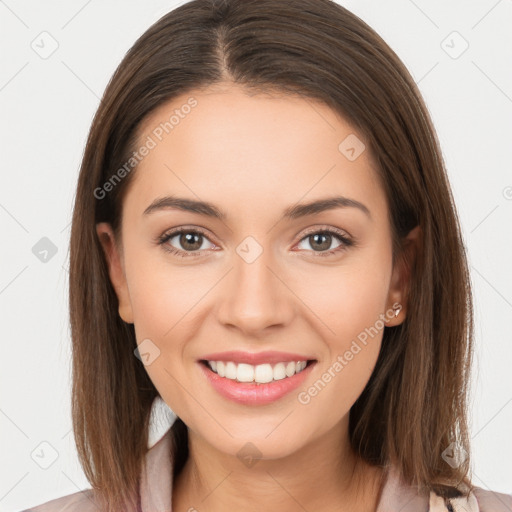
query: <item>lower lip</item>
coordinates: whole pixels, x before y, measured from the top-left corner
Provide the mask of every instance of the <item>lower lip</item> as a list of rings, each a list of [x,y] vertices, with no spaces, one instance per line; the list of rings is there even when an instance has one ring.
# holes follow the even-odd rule
[[[291,377],[289,377],[268,383],[260,384],[254,382],[250,383],[241,383],[235,380],[221,377],[210,369],[203,363],[198,363],[207,379],[216,391],[224,397],[240,404],[251,405],[263,405],[275,402],[300,386],[308,376],[316,362],[309,364],[305,369]]]

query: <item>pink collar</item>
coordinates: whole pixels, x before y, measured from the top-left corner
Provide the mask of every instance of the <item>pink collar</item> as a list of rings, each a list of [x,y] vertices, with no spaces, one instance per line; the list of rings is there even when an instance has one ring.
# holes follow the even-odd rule
[[[171,444],[171,433],[170,428],[148,451],[146,457],[146,469],[142,472],[140,492],[142,512],[170,512],[172,508],[172,475]],[[406,485],[400,478],[394,467],[390,466],[387,471],[386,479],[376,512],[444,512],[448,510],[444,504],[444,500],[433,493],[429,497],[420,495],[414,487]]]

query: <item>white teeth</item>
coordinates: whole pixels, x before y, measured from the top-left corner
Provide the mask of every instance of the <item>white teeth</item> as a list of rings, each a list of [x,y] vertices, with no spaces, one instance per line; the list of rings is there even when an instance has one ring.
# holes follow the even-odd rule
[[[233,380],[237,378],[237,365],[236,365],[232,362],[226,362],[225,367],[225,377]]]
[[[285,371],[286,372],[286,376],[290,377],[294,375],[296,366],[295,362],[290,362],[288,363],[287,363]]]
[[[254,379],[254,375],[255,371],[253,366],[248,364],[243,364],[243,363],[238,365],[237,370],[236,379],[240,382],[252,382]]]
[[[208,361],[209,367],[221,377],[223,377],[240,382],[246,382],[267,383],[276,380],[281,380],[288,377],[292,377],[296,373],[302,372],[308,363],[305,361],[300,361],[282,362],[272,365],[267,363],[258,365],[252,365],[244,363],[237,364],[230,361],[226,362],[222,361]]]
[[[286,377],[285,367],[284,363],[279,363],[274,366],[273,371],[273,379],[276,380],[280,380]]]
[[[255,367],[255,382],[263,383],[267,383],[273,380],[273,372],[271,364],[262,364]]]
[[[296,362],[296,367],[295,372],[298,373],[304,369],[306,365],[306,361]]]

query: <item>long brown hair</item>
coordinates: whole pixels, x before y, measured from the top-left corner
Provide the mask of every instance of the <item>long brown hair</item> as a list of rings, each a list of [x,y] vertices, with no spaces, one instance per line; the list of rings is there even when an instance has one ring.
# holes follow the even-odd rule
[[[94,227],[97,222],[110,222],[118,235],[121,218],[123,197],[136,169],[117,180],[107,193],[97,193],[130,158],[137,145],[137,130],[146,116],[163,103],[179,95],[223,82],[240,84],[253,92],[279,92],[319,100],[339,113],[363,135],[378,165],[379,178],[386,193],[393,239],[393,263],[403,256],[403,239],[418,224],[423,232],[422,244],[411,273],[406,319],[401,325],[384,330],[381,352],[368,384],[350,411],[350,440],[359,457],[375,465],[396,464],[407,483],[448,496],[469,488],[470,452],[467,422],[468,385],[472,354],[473,318],[471,286],[463,239],[437,136],[420,92],[405,66],[378,34],[354,14],[330,0],[193,0],[168,13],[149,28],[127,53],[108,84],[91,127],[79,175],[72,224],[70,250],[70,313],[73,353],[72,417],[79,458],[88,480],[108,511],[136,505],[140,471],[144,464],[151,404],[158,393],[140,360],[133,355],[136,343],[133,325],[124,323],[119,316],[117,298],[110,282],[105,258]],[[177,472],[187,457],[187,428],[179,418],[173,427]],[[442,453],[453,443],[468,456],[458,465],[446,463]]]

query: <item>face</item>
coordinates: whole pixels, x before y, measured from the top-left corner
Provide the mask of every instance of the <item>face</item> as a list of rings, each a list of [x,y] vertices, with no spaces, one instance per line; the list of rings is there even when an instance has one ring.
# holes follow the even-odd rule
[[[138,165],[124,200],[120,246],[113,245],[109,224],[99,224],[97,229],[109,260],[110,276],[119,299],[119,312],[124,321],[133,323],[146,370],[164,400],[198,437],[222,452],[235,455],[245,443],[252,442],[266,459],[286,456],[342,425],[347,426],[349,410],[364,388],[372,372],[379,353],[384,325],[391,327],[403,321],[405,308],[400,267],[392,268],[391,235],[386,197],[379,183],[369,149],[364,149],[362,137],[348,123],[322,103],[299,97],[249,94],[239,87],[227,86],[179,96],[152,113],[139,128],[139,145],[152,146]],[[302,205],[342,197],[340,201],[308,208]],[[192,212],[186,208],[198,200],[214,207],[199,206]],[[403,306],[397,319],[391,309],[397,302]],[[209,368],[204,360],[217,360],[212,365],[218,373]],[[172,130],[166,124],[174,113]],[[169,198],[189,200],[174,203]]]

